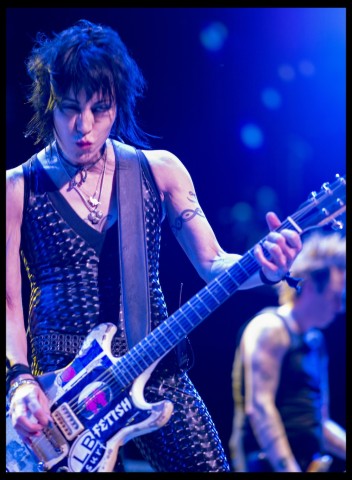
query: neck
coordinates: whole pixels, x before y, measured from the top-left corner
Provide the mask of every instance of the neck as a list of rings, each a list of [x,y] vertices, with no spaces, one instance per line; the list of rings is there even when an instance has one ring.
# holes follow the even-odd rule
[[[87,171],[91,169],[93,167],[102,159],[106,151],[106,144],[105,142],[100,151],[100,154],[96,160],[87,164],[82,165],[76,164],[67,159],[57,141],[56,143],[57,147],[57,151],[60,159],[65,166],[69,174],[72,173],[71,177],[77,173],[79,171],[83,170]]]
[[[77,186],[81,186],[86,181],[89,170],[93,167],[104,157],[106,162],[106,143],[104,143],[99,157],[93,162],[89,164],[83,165],[76,165],[67,160],[63,154],[61,149],[57,143],[57,147],[58,157],[65,171],[70,179],[70,183],[69,190]],[[105,161],[104,163],[104,169],[105,167]]]

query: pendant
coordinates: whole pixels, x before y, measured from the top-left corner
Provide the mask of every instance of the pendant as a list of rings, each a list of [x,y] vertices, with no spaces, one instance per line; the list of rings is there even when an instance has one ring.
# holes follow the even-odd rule
[[[76,188],[74,187],[79,187],[86,181],[87,175],[87,171],[84,167],[80,167],[71,179],[69,183],[70,187],[69,190]],[[77,182],[77,178],[79,174],[79,179]]]
[[[90,196],[88,200],[88,202],[92,207],[96,207],[102,202],[98,201],[95,197]]]
[[[98,223],[103,216],[103,212],[99,210],[98,211],[94,211],[90,212],[88,216],[88,220],[94,225]]]

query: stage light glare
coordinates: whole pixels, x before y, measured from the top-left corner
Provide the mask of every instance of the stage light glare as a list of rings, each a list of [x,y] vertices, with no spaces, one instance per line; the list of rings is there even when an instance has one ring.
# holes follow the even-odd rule
[[[280,108],[282,100],[280,94],[276,89],[272,88],[266,88],[262,91],[261,95],[261,99],[263,103],[267,108],[272,109],[276,109]]]
[[[299,64],[298,68],[300,73],[305,76],[309,77],[314,75],[315,73],[315,67],[313,63],[311,61],[307,60],[302,60]]]
[[[224,24],[220,22],[213,22],[207,27],[203,29],[200,33],[200,39],[201,43],[207,50],[212,51],[216,51],[220,50],[223,46],[228,34],[228,30]]]
[[[278,73],[280,78],[285,81],[290,81],[294,80],[295,76],[295,71],[293,67],[291,65],[287,64],[283,64],[278,67]]]
[[[252,123],[247,123],[249,124],[244,125],[241,130],[241,138],[243,142],[248,148],[255,149],[259,148],[263,145],[264,137],[262,131],[258,126]]]

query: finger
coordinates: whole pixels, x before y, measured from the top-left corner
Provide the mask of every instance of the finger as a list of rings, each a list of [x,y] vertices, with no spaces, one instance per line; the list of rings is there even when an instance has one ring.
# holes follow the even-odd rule
[[[41,406],[36,399],[32,399],[28,401],[28,408],[31,413],[33,417],[40,425],[45,426],[51,421],[50,414],[45,411]]]
[[[267,235],[266,240],[273,243],[278,245],[284,254],[291,258],[295,256],[301,250],[302,246],[302,242],[300,236],[296,231],[287,229],[283,229],[280,233],[275,231],[272,231]]]
[[[15,427],[23,428],[32,432],[31,421],[34,425],[33,430],[35,431],[39,430],[38,425],[42,427],[47,425],[51,420],[49,407],[47,398],[39,387],[31,385],[23,385],[16,390],[11,401],[10,411],[11,417]]]
[[[267,259],[263,252],[262,248],[259,244],[255,246],[254,251],[255,256],[257,260],[261,267],[267,268],[267,269],[275,274],[278,269],[278,268],[275,263],[272,262],[271,259]],[[272,256],[272,252],[271,252],[273,244],[269,243],[266,246],[264,241],[264,245],[263,245],[268,252],[270,256]]]
[[[273,212],[268,212],[266,215],[266,220],[270,231],[277,229],[281,224],[281,222],[278,216]]]
[[[283,229],[280,233],[285,237],[289,246],[298,250],[298,253],[302,248],[302,244],[300,236],[296,231],[287,229]],[[271,232],[276,229],[281,225],[281,221],[275,212],[270,211],[266,215],[266,220],[269,228]]]
[[[19,424],[16,428],[16,431],[21,438],[23,438],[28,439],[32,437],[34,438],[38,437],[42,434],[43,428],[44,427],[38,424],[29,423],[27,428],[27,425],[23,424],[20,426]],[[37,425],[37,427],[33,426]]]
[[[295,241],[295,236],[298,235],[294,232],[286,230],[286,233],[270,232],[267,237],[263,245],[270,253],[271,259],[275,261],[280,267],[285,268],[291,265],[293,260],[296,255],[296,249],[291,246]]]
[[[285,243],[283,237],[280,237],[280,239],[276,239],[275,242],[266,240],[263,242],[263,246],[268,252],[270,256],[268,260],[272,263],[274,263],[277,267],[281,268],[285,268],[287,263]]]
[[[270,253],[270,259],[276,263],[280,267],[289,271],[296,257],[302,248],[302,242],[300,236],[294,231],[288,230],[284,230],[279,234],[275,232],[271,232],[268,236],[268,242],[264,242],[264,246]]]
[[[263,249],[259,244],[254,250],[255,255],[258,262],[261,265],[263,272],[269,280],[278,281],[289,271],[289,268],[295,255],[294,250],[288,248],[284,237],[279,234],[273,232],[268,235],[271,235],[271,241],[265,240],[262,245]],[[263,247],[267,253],[264,255]],[[268,253],[270,257],[266,257]]]
[[[302,248],[302,241],[300,235],[296,232],[292,230],[284,229],[280,232],[285,238],[286,242],[288,246],[294,249],[298,252],[300,252]]]
[[[28,435],[38,435],[44,427],[38,423],[31,413],[28,409],[25,403],[20,402],[14,406],[11,413],[11,420],[14,427],[17,433],[22,437],[28,437]]]
[[[34,395],[29,395],[28,400],[28,407],[31,412],[40,424],[45,426],[52,421],[51,413],[49,407],[47,398],[40,389],[38,392],[38,396]]]

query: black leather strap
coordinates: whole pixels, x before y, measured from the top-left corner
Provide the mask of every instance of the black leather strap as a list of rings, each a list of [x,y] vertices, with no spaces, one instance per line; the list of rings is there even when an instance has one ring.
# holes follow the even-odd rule
[[[118,222],[120,257],[120,267],[122,287],[122,303],[128,347],[130,348],[141,340],[150,332],[150,301],[148,277],[148,269],[144,209],[141,166],[138,150],[133,147],[122,144],[114,145],[116,160],[116,175]]]

